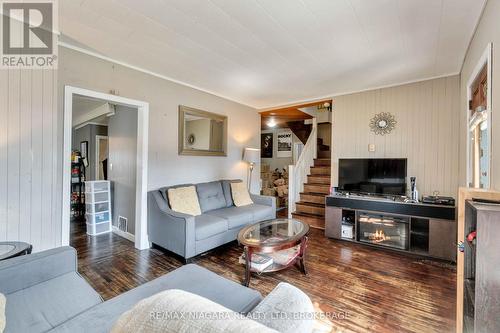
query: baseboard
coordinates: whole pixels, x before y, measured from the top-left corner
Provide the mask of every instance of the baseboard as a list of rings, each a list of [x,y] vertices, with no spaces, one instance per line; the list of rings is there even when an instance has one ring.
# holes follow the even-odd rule
[[[135,242],[135,236],[132,234],[128,232],[124,232],[124,231],[118,229],[117,227],[113,226],[112,229],[113,232],[119,236],[131,241],[131,242]]]

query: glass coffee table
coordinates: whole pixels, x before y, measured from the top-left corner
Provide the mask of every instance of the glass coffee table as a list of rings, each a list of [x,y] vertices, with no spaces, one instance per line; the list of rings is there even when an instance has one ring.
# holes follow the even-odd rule
[[[30,244],[23,242],[12,242],[6,241],[8,242],[0,242],[0,260],[2,260],[9,259],[14,257],[23,255],[30,254],[32,250],[32,246]]]
[[[309,231],[309,225],[300,221],[293,219],[276,219],[260,222],[243,228],[238,235],[238,242],[244,246],[245,274],[244,286],[249,285],[252,272],[262,273],[278,271],[298,264],[300,270],[306,275],[307,273],[305,265],[305,253],[307,245],[307,235]],[[253,255],[263,255],[263,258],[272,258],[272,264],[260,270],[253,268],[251,264]]]

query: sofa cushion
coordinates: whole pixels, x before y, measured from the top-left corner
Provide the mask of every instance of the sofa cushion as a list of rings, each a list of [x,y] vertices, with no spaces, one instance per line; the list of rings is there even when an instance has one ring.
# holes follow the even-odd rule
[[[222,184],[225,200],[226,198],[226,207],[230,207],[234,206],[234,203],[232,198],[231,187],[230,183],[234,183],[243,182],[240,180],[221,180]]]
[[[237,207],[242,210],[243,210],[252,214],[254,223],[275,218],[275,213],[273,209],[273,208],[274,207],[257,204],[246,205],[248,206]]]
[[[5,332],[44,332],[60,324],[86,310],[102,302],[102,300],[95,290],[79,275],[75,272],[72,272],[15,292],[7,295],[6,310],[7,323]],[[33,274],[33,272],[27,272],[27,274]]]
[[[215,216],[226,219],[228,222],[228,228],[231,229],[237,228],[245,225],[254,222],[253,215],[252,211],[247,209],[241,209],[245,207],[236,207],[232,207],[220,209],[206,213],[206,214]]]
[[[143,299],[168,289],[181,289],[205,297],[233,311],[246,314],[262,300],[261,294],[256,291],[224,278],[208,270],[196,265],[190,264],[181,267],[169,273],[98,305],[60,325],[50,332],[80,333],[99,332],[107,333],[121,314],[130,309],[138,302]]]
[[[175,188],[170,188],[167,192],[170,205],[171,209],[176,212],[197,216],[201,214],[201,211],[197,194],[195,186],[187,186],[189,187]]]
[[[218,332],[233,333],[277,333],[277,331],[270,329],[263,325],[201,296],[177,289],[171,289],[142,300],[119,318],[112,328],[111,333],[129,333],[144,332],[153,333],[176,332],[197,332],[214,333]],[[190,315],[196,313],[207,315],[196,317]],[[163,314],[173,314],[171,319]]]
[[[214,182],[202,183],[196,185],[196,189],[202,213],[209,211],[222,208],[226,206],[226,200],[223,193],[222,184],[219,180]]]
[[[227,231],[228,229],[228,223],[225,219],[211,215],[205,214],[195,217],[195,236],[196,240],[202,240],[210,237]]]
[[[239,207],[247,205],[254,203],[253,202],[250,197],[248,190],[245,184],[243,183],[232,183],[230,184],[231,188],[231,191],[234,205],[238,207]]]

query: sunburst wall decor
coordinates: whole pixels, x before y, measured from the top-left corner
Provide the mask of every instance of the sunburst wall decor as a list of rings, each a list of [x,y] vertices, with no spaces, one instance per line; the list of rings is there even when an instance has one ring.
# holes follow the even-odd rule
[[[386,112],[382,112],[382,113],[377,114],[370,120],[370,124],[369,124],[371,131],[378,135],[384,135],[388,134],[394,129],[397,122],[395,118],[392,114]]]

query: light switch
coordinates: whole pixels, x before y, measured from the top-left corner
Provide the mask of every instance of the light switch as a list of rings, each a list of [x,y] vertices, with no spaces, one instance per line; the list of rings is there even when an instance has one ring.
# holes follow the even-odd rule
[[[368,147],[368,151],[371,152],[375,152],[375,144],[369,144]]]

